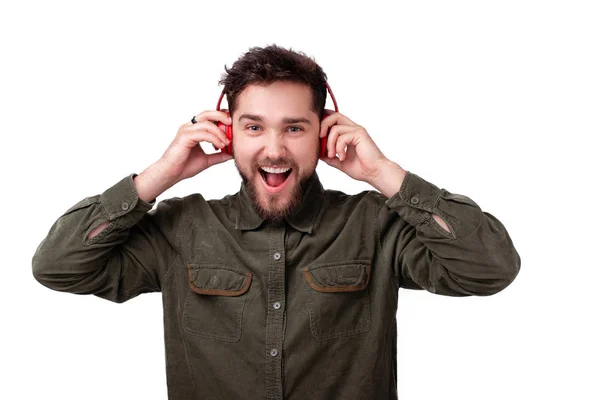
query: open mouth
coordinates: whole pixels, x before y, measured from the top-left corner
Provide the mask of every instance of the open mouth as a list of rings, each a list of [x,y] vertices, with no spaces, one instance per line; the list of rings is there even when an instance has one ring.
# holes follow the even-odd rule
[[[260,167],[259,171],[263,180],[268,187],[273,188],[277,188],[282,187],[285,182],[286,182],[292,171],[292,168],[285,168],[277,167],[279,168],[267,167]]]

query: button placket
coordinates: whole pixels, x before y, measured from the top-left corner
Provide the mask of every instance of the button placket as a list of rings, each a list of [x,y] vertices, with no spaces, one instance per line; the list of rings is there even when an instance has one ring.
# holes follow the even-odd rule
[[[267,400],[283,400],[283,395],[282,377],[283,371],[283,336],[284,316],[283,306],[285,299],[285,225],[269,226],[268,271],[267,291],[268,289],[267,302],[266,335],[266,368]]]

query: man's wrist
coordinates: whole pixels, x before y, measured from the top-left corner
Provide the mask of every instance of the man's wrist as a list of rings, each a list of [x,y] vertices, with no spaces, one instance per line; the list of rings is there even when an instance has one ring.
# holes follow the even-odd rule
[[[407,173],[401,166],[390,160],[383,163],[378,172],[368,183],[388,198],[390,198],[399,191],[400,187],[401,187]]]
[[[136,190],[140,199],[148,203],[152,202],[161,194],[176,183],[169,179],[165,178],[159,165],[155,163],[147,168],[133,179]]]

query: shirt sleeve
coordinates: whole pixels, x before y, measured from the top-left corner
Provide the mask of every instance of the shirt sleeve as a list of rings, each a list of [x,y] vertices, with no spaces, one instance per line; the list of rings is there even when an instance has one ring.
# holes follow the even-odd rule
[[[503,290],[514,280],[520,269],[521,260],[506,229],[500,221],[490,213],[482,211],[476,203],[468,197],[441,189],[408,170],[399,191],[385,202],[378,215],[379,241],[383,255],[393,269],[399,287],[411,289],[423,289],[436,294],[452,296],[491,295]],[[434,213],[440,216],[448,225],[450,233],[442,227],[431,217]]]
[[[166,200],[159,203],[156,209],[152,210],[155,202],[149,203],[139,199],[133,180],[136,174],[131,174],[100,194],[85,198],[66,211],[52,226],[47,235],[38,246],[32,260],[33,275],[41,284],[55,290],[79,294],[91,294],[119,303],[130,299],[142,293],[160,291],[162,277],[167,272],[175,251],[168,236],[177,228],[180,203],[177,199]],[[104,222],[109,222],[108,226],[92,238],[88,238],[91,231]]]

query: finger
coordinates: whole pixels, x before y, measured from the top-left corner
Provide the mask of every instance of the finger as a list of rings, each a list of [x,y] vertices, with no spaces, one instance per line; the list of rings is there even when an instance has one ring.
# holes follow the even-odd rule
[[[328,129],[336,125],[347,125],[356,126],[358,125],[344,115],[338,112],[334,112],[326,117],[321,121],[320,137],[324,137]]]
[[[337,158],[332,158],[324,157],[320,159],[329,165],[333,167],[341,170],[342,169],[342,165],[340,160]]]
[[[321,122],[319,137],[322,138],[326,136],[328,130],[334,125],[335,125],[335,121],[326,117]]]
[[[225,132],[226,128],[225,126],[221,125],[221,128],[214,123],[206,121],[208,122],[203,122],[200,126],[196,127],[197,124],[192,126],[190,129],[196,130],[200,130],[204,129],[218,136],[224,143],[228,144],[229,140]]]
[[[328,122],[324,124],[323,122],[325,119],[325,118],[335,113],[335,111],[327,109],[325,109],[324,112],[323,117],[321,120],[321,127],[319,136],[320,138],[325,137],[326,133],[329,128]]]
[[[216,122],[221,122],[227,125],[231,125],[232,121],[231,117],[227,115],[227,110],[206,110],[195,116],[197,123],[205,121]],[[197,125],[190,122],[188,123],[191,125]]]
[[[207,155],[200,146],[195,146],[190,152],[183,174],[185,177],[189,177],[194,176],[199,173],[205,170],[213,165],[226,161],[232,157],[225,153],[216,153]]]
[[[229,141],[226,136],[225,132],[212,122],[204,121],[199,123],[184,127],[184,132],[187,131],[187,132],[200,131],[205,130],[219,137],[221,141],[227,144]]]
[[[207,155],[207,166],[210,167],[217,164],[222,163],[231,159],[233,159],[232,155],[228,154],[224,152],[219,152],[221,153],[216,153]]]
[[[331,128],[331,130],[327,140],[327,149],[329,157],[331,158],[335,157],[336,151],[336,144],[338,137],[342,135],[355,129],[355,127],[346,125],[336,125]]]
[[[347,152],[346,147],[350,145],[353,141],[355,136],[353,134],[349,133],[345,134],[338,138],[336,145],[336,151],[339,156],[340,161],[344,161],[345,160],[347,156]]]
[[[207,142],[212,144],[216,147],[221,149],[227,145],[218,137],[218,136],[211,132],[204,130],[198,131],[184,131],[179,139],[182,144],[189,148],[192,148],[202,142]]]
[[[334,131],[333,127],[327,139],[327,154],[329,158],[331,158],[335,157],[335,144],[337,141],[340,134],[340,130],[339,129],[335,129]]]

